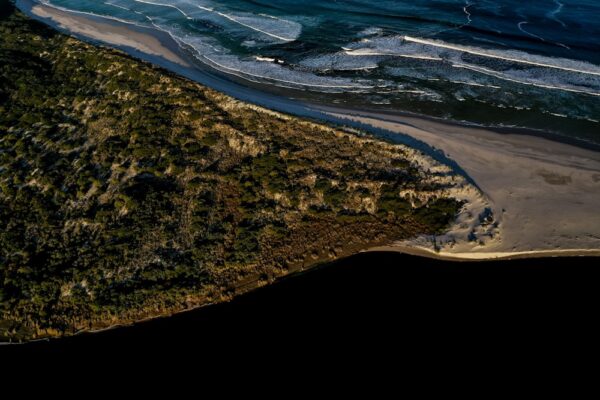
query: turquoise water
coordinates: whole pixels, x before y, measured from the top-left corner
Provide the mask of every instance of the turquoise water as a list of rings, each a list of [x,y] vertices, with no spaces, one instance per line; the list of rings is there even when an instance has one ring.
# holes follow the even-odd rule
[[[600,2],[596,0],[540,0],[529,2],[511,0],[497,1],[480,0],[392,1],[341,0],[337,1],[184,0],[50,0],[50,5],[102,15],[139,25],[153,27],[167,32],[195,55],[199,63],[206,64],[232,79],[267,90],[284,88],[293,92],[295,97],[315,98],[345,106],[408,111],[451,119],[491,125],[515,126],[549,130],[600,144]]]

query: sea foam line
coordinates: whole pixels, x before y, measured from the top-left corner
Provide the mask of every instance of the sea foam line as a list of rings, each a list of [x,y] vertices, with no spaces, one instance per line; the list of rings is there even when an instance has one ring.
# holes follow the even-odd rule
[[[564,48],[568,50],[572,49],[568,46],[562,43],[558,42],[548,42],[547,40],[540,36],[526,30],[523,26],[529,24],[529,22],[527,21],[522,21],[517,24],[519,30],[524,33],[528,35],[545,43],[551,43]]]
[[[290,42],[295,41],[295,38],[290,38],[278,35],[253,26],[249,24],[243,22],[239,20],[235,17],[215,10],[212,8],[198,5],[194,5],[198,8],[204,11],[210,12],[220,16],[238,24],[253,30],[264,34],[282,41]],[[184,11],[180,8],[172,4],[168,4],[158,3],[146,0],[132,0],[135,2],[158,6],[169,7],[174,9],[180,12],[185,18],[189,20],[195,19],[189,15]],[[271,18],[275,19],[282,20],[281,19],[274,17]]]
[[[578,73],[600,76],[600,71],[594,71],[564,66],[542,62],[531,61],[508,56],[505,56],[489,52],[482,49],[475,49],[464,46],[450,44],[438,41],[422,39],[409,36],[403,36],[402,39],[408,42],[416,43],[435,47],[448,49],[489,58],[510,61],[517,63],[555,69]],[[598,68],[597,66],[589,64],[592,66]]]
[[[443,59],[439,57],[422,55],[402,54],[395,53],[391,52],[381,52],[375,51],[368,49],[350,49],[342,47],[344,54],[351,56],[389,56],[405,58],[424,60],[431,61],[443,61]]]
[[[212,67],[225,73],[230,74],[254,83],[264,83],[250,78],[249,77],[259,78],[266,80],[291,84],[299,86],[328,88],[339,89],[356,89],[360,90],[373,89],[375,86],[355,85],[333,85],[315,84],[291,81],[282,79],[255,74],[238,69],[230,67],[216,61],[205,54],[183,38],[176,35],[168,29],[166,29],[153,22],[151,18],[146,16],[155,28],[166,33],[181,46],[187,47],[194,50],[192,53],[195,58],[202,62],[207,63],[201,59],[204,59],[214,66]],[[212,48],[216,52],[220,52],[215,47],[204,42],[203,44]],[[292,89],[296,89],[296,87],[292,87],[274,84],[283,87],[287,87]],[[220,68],[214,67],[215,65]]]
[[[90,17],[99,18],[115,21],[125,24],[143,28],[148,28],[148,26],[133,21],[127,20],[112,16],[90,12],[75,10],[63,7],[53,4],[48,0],[35,0],[39,3],[46,7],[52,8],[58,10],[68,13],[90,16]]]
[[[234,72],[245,75],[251,76],[257,78],[276,81],[300,86],[302,86],[328,88],[356,89],[373,89],[375,86],[353,85],[335,85],[315,84],[299,82],[291,81],[255,74],[238,69],[233,68],[222,64],[216,61],[205,55],[200,55],[212,63],[228,71]],[[244,77],[236,74],[236,76],[239,76],[243,78]]]
[[[564,8],[564,4],[557,0],[554,0],[554,2],[557,6],[557,8],[548,13],[547,16],[552,19],[559,23],[563,28],[567,27],[565,23],[556,16],[561,13],[563,8]]]
[[[263,82],[252,79],[250,77],[260,78],[266,80],[291,84],[299,86],[316,87],[339,89],[372,89],[372,86],[356,85],[330,85],[314,84],[291,81],[255,74],[230,67],[216,61],[204,54],[191,44],[169,30],[162,27],[157,24],[148,16],[146,16],[153,26],[157,29],[166,33],[181,46],[190,47],[194,50],[192,53],[194,57],[200,61],[205,63],[202,59],[206,60],[211,64],[218,66],[220,71],[229,74],[233,75],[251,82],[262,84]],[[214,46],[204,43],[204,45],[211,47],[213,51],[220,52]],[[297,87],[293,87],[275,84],[277,86],[293,89],[297,89]]]
[[[528,31],[523,28],[523,25],[529,24],[529,22],[527,21],[522,21],[517,24],[519,30],[524,33],[532,37],[542,41],[542,42],[546,42],[546,40],[542,37],[532,33]]]
[[[283,41],[290,42],[295,41],[295,38],[288,38],[271,33],[258,28],[248,24],[242,22],[233,17],[218,11],[216,13],[221,16],[227,19],[237,23],[248,28],[259,32],[275,38]]]
[[[287,42],[291,42],[297,40],[294,38],[289,38],[278,35],[261,29],[240,21],[233,16],[217,11],[211,8],[195,5],[200,9],[207,11],[212,12],[220,16],[238,24],[253,30],[275,38]],[[269,16],[270,18],[281,20],[281,19],[274,17]]]
[[[134,11],[126,7],[116,4],[109,2],[104,2],[105,5],[113,6],[114,7],[128,11]]]
[[[556,86],[540,84],[539,83],[529,82],[524,81],[508,77],[496,71],[481,67],[467,64],[454,63],[451,67],[457,68],[461,68],[470,70],[476,72],[495,77],[496,78],[516,83],[538,87],[548,89],[555,90],[559,90],[576,93],[586,94],[594,96],[600,96],[600,93],[596,92],[574,89]]]
[[[462,7],[462,10],[466,17],[466,22],[462,24],[448,29],[444,29],[430,33],[428,33],[428,36],[433,36],[438,35],[442,33],[458,30],[459,30],[468,26],[471,25],[472,21],[472,15],[469,11],[469,8],[475,4],[470,1],[471,0],[465,0],[465,6]]]
[[[156,3],[151,1],[145,0],[133,0],[134,2],[152,5],[165,7],[172,8],[180,12],[187,19],[192,20],[193,18],[191,17],[186,13],[182,10],[176,6],[171,4]]]

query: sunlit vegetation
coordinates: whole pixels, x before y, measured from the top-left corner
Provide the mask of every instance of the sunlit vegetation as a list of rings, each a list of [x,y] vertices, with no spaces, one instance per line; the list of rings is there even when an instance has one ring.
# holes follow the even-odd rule
[[[66,334],[172,312],[229,298],[253,281],[266,282],[291,271],[415,234],[438,232],[452,221],[460,205],[452,200],[439,199],[415,208],[398,194],[403,189],[421,190],[420,172],[407,160],[401,147],[257,109],[112,50],[94,47],[58,33],[13,11],[8,2],[1,2],[0,23],[0,314],[0,337],[14,340]]]

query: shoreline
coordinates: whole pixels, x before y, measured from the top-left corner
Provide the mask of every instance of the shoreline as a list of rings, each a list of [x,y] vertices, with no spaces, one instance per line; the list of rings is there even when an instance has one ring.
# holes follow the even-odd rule
[[[18,8],[30,16],[37,17],[36,19],[44,21],[51,20],[59,30],[70,32],[71,36],[81,36],[99,43],[123,48],[130,52],[132,51],[147,54],[186,67],[192,66],[156,36],[148,34],[141,26],[139,31],[131,29],[123,23],[123,27],[110,22],[117,22],[108,19],[96,18],[91,15],[78,14],[27,0],[18,0],[16,3]],[[91,25],[89,21],[95,21]]]
[[[600,196],[600,154],[595,152],[539,138],[510,134],[500,135],[483,129],[458,127],[415,118],[386,118],[374,113],[347,112],[337,115],[377,127],[413,137],[437,148],[460,166],[485,194],[487,204],[464,211],[473,214],[472,219],[464,218],[447,234],[437,238],[423,237],[410,242],[400,242],[391,247],[404,248],[408,246],[425,249],[430,253],[455,258],[480,259],[538,255],[587,254],[597,252],[600,247],[600,216],[596,210]],[[493,221],[481,221],[487,207],[493,214]],[[474,231],[477,235],[476,241],[469,238]],[[472,224],[478,217],[480,224]]]
[[[125,52],[243,101],[279,111],[321,122],[365,130],[377,137],[394,141],[421,151],[459,172],[482,190],[486,198],[477,204],[477,209],[466,210],[459,224],[468,224],[445,238],[420,238],[409,243],[405,242],[374,249],[407,252],[421,252],[422,256],[461,259],[466,261],[521,257],[543,257],[557,255],[600,255],[600,217],[594,208],[600,197],[600,153],[506,128],[505,132],[499,133],[487,128],[461,125],[457,122],[444,122],[420,116],[393,115],[303,103],[252,89],[202,71],[194,66],[190,56],[165,32],[123,23],[100,17],[75,14],[27,0],[17,0],[17,6],[28,15],[82,39],[119,48]],[[493,210],[497,230],[477,224],[477,218],[487,206]],[[466,238],[475,229],[485,245],[466,242]],[[553,204],[561,204],[560,219],[553,222],[549,217],[556,212]],[[442,250],[436,251],[439,239]],[[512,186],[520,190],[509,193]],[[569,221],[575,221],[577,226],[572,226]],[[524,236],[524,230],[533,229]],[[587,165],[577,160],[587,160]],[[536,216],[528,215],[535,210]],[[468,219],[466,213],[473,214]]]
[[[250,80],[246,86],[238,82],[235,75],[229,76],[205,64],[173,38],[169,33],[156,28],[147,27],[107,17],[69,10],[64,10],[56,6],[43,4],[35,0],[15,0],[17,8],[30,17],[46,24],[66,34],[94,44],[119,49],[134,57],[166,69],[172,72],[240,100],[281,112],[293,114],[300,117],[312,118],[331,123],[341,122],[320,110],[325,109],[345,110],[356,111],[352,106],[339,107],[331,103],[323,104],[306,100],[293,99],[294,89],[281,89],[281,94],[259,91]],[[575,137],[569,137],[556,132],[549,132],[532,128],[513,126],[490,126],[467,121],[454,120],[400,110],[375,109],[366,107],[360,111],[398,118],[417,119],[464,128],[485,130],[503,135],[510,134],[536,137],[589,150],[600,152],[600,145]],[[121,43],[118,37],[112,37],[108,42],[96,36],[95,30],[100,35],[109,37],[105,29],[120,35],[126,32],[128,37],[138,40],[138,42]],[[79,26],[85,22],[87,28],[95,28],[85,32],[78,31]],[[74,26],[69,26],[64,18],[69,18],[75,22]],[[153,47],[154,52],[143,51],[143,47]]]
[[[431,249],[423,247],[415,247],[399,245],[397,246],[392,245],[388,246],[375,247],[365,251],[365,253],[378,252],[397,252],[414,256],[434,259],[444,261],[467,263],[482,263],[496,261],[508,261],[526,259],[565,258],[592,257],[600,257],[600,250],[591,249],[569,250],[543,250],[524,252],[507,253],[503,255],[491,255],[484,253],[470,253],[474,256],[469,257],[467,253],[455,255],[451,253],[438,253]]]

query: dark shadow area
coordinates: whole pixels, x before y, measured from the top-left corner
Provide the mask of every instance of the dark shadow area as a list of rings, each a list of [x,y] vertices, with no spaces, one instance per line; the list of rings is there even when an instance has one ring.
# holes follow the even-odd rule
[[[573,334],[585,334],[592,325],[600,294],[597,290],[599,258],[556,258],[466,263],[440,261],[394,253],[363,253],[280,281],[272,285],[239,297],[229,303],[212,306],[182,314],[103,332],[44,342],[0,347],[0,352],[23,354],[38,352],[54,354],[93,355],[125,354],[140,351],[145,353],[211,357],[249,356],[295,352],[302,356],[304,349],[343,352],[389,352],[424,344],[453,348],[459,343],[470,342],[498,346],[509,340],[539,343],[546,337],[567,329]]]

